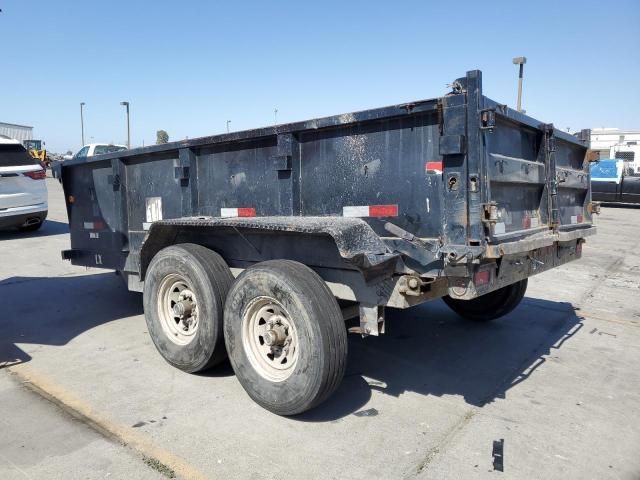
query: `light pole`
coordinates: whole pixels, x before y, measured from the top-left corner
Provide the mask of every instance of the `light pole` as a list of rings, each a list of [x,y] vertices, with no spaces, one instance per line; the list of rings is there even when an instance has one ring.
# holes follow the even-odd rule
[[[230,126],[231,120],[227,120],[226,123],[226,130],[228,134],[230,131],[229,124]]]
[[[274,125],[277,125],[277,119],[278,109],[276,109],[278,108],[274,109]]]
[[[513,64],[519,65],[519,73],[518,88],[517,107],[517,111],[522,112],[522,103],[521,105],[522,97],[522,93],[523,75],[524,65],[526,62],[526,57],[517,57],[513,58]]]
[[[80,105],[81,123],[81,127],[82,143],[82,147],[85,145],[84,140],[84,132],[83,113],[83,107],[85,104],[85,102],[81,102]]]
[[[126,107],[127,123],[127,148],[130,149],[130,117],[129,102],[127,101],[123,101],[119,103]]]

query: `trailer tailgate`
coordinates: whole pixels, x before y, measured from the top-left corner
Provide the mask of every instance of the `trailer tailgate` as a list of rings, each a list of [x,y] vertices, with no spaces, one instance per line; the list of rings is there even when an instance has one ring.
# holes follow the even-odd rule
[[[492,101],[485,98],[485,108],[482,112],[481,134],[486,175],[487,193],[484,216],[489,232],[490,245],[519,241],[529,237],[540,239],[539,243],[546,243],[541,239],[562,241],[580,237],[579,233],[570,236],[565,233],[577,230],[590,229],[592,222],[589,170],[586,158],[587,147],[574,137]]]

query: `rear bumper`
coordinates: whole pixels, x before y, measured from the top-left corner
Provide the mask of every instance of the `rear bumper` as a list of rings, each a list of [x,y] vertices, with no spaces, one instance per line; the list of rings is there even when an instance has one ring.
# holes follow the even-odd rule
[[[595,234],[595,227],[587,228],[554,234],[555,240],[551,244],[541,243],[534,245],[533,243],[509,242],[518,244],[519,248],[510,250],[507,243],[502,245],[500,262],[491,259],[473,268],[471,278],[449,278],[449,295],[454,298],[469,300],[559,266],[581,258],[583,238]]]
[[[19,227],[34,221],[35,220],[42,221],[46,218],[48,211],[48,206],[46,202],[43,203],[29,206],[16,207],[0,210],[0,228]]]
[[[524,252],[553,245],[555,243],[569,242],[581,238],[585,238],[596,234],[596,227],[592,225],[565,231],[561,231],[554,233],[550,232],[546,232],[519,240],[486,246],[485,258],[499,258],[505,255],[515,254]]]

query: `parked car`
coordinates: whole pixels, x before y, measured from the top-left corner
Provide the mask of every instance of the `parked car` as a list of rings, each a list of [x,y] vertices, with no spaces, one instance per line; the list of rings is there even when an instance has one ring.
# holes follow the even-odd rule
[[[127,150],[127,147],[123,145],[106,144],[98,143],[91,143],[93,144],[88,144],[83,147],[73,156],[65,155],[59,160],[51,163],[52,177],[60,179],[61,164],[65,161],[75,159],[84,159],[86,158],[104,154]]]
[[[99,155],[127,150],[127,147],[123,145],[119,145],[98,143],[91,143],[93,144],[88,144],[81,148],[73,157],[73,159],[82,159]]]
[[[640,204],[640,176],[636,176],[628,175],[624,163],[623,159],[602,159],[591,164],[591,172],[592,200],[607,203],[632,204]]]
[[[47,173],[38,162],[33,158],[19,141],[0,135],[0,228],[16,227],[26,231],[38,230],[47,216],[48,206],[48,199],[45,179]]]

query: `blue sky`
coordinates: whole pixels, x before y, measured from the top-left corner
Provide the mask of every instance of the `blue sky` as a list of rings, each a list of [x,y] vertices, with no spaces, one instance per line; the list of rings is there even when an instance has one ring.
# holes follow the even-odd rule
[[[513,106],[516,98],[516,67],[510,62],[513,56],[527,55],[523,104],[530,115],[561,128],[613,127],[640,128],[640,0],[599,2],[585,1],[486,2],[476,1],[408,1],[236,2],[112,0],[108,2],[0,0],[0,41],[3,64],[0,70],[0,121],[34,125],[36,137],[44,139],[50,151],[77,150],[81,144],[79,102],[85,101],[85,141],[125,143],[126,125],[122,99],[131,102],[132,144],[153,143],[157,129],[166,129],[172,140],[224,132],[229,118],[232,131],[272,124],[276,107],[279,123],[358,110],[443,95],[448,83],[472,69],[483,69],[485,95]]]

